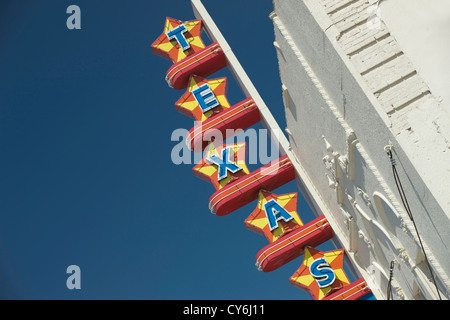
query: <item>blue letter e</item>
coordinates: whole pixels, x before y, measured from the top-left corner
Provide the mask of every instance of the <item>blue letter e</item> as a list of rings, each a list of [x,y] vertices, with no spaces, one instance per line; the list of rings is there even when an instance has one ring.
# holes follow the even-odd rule
[[[191,91],[194,96],[197,102],[201,108],[203,113],[204,113],[220,105],[216,97],[207,83],[206,83]]]

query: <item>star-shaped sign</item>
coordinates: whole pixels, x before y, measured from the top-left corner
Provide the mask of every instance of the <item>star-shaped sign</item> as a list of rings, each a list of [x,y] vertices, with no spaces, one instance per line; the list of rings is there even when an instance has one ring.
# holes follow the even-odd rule
[[[207,181],[211,182],[215,188],[217,190],[221,189],[230,182],[237,178],[247,175],[249,172],[245,162],[246,152],[246,143],[238,143],[230,145],[221,145],[215,146],[213,142],[211,142],[205,155],[201,162],[193,168],[194,174]]]
[[[315,300],[319,300],[349,284],[350,282],[343,269],[344,257],[344,249],[334,251],[324,252],[307,246],[305,249],[303,262],[299,269],[289,279],[290,283],[301,288],[309,291]]]
[[[297,212],[297,205],[298,193],[293,193],[278,195],[265,191],[260,191],[258,199],[258,203],[256,208],[244,222],[244,225],[249,229],[264,235],[270,243],[285,235],[303,225],[303,224]]]
[[[175,104],[177,110],[193,118],[197,121],[202,122],[214,114],[223,110],[230,108],[230,105],[226,97],[227,83],[227,78],[221,78],[209,80],[194,75],[190,77],[188,89],[183,95]]]
[[[195,20],[184,22],[168,17],[167,16],[163,32],[153,43],[151,47],[154,53],[170,60],[175,63],[185,58],[190,55],[199,51],[205,48],[205,46],[201,38],[202,26],[202,20]]]

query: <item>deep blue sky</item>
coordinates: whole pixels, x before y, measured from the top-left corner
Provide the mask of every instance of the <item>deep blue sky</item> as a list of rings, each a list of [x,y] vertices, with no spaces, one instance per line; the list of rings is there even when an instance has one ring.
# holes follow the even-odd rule
[[[256,206],[256,201],[224,217],[213,216],[208,209],[208,200],[214,190],[211,184],[194,176],[191,165],[173,165],[170,152],[178,142],[171,141],[171,133],[178,128],[191,129],[194,121],[175,110],[174,104],[184,92],[169,88],[163,78],[171,63],[151,52],[150,45],[162,32],[166,15],[181,20],[195,19],[189,0],[154,1],[46,0],[35,1],[3,0],[0,5],[0,297],[20,299],[311,299],[309,294],[289,284],[288,279],[302,263],[300,258],[271,273],[259,272],[254,265],[256,253],[267,244],[264,237],[245,228],[243,222]],[[268,16],[272,9],[272,1],[204,0],[205,5],[282,128],[285,124],[272,24]],[[68,30],[66,8],[74,3],[81,8],[81,30]],[[81,290],[68,290],[66,268],[73,263],[81,268]],[[245,98],[226,69],[213,76],[229,76],[228,99],[232,105]],[[299,212],[305,223],[313,217],[300,197]],[[274,191],[279,194],[298,191],[294,182]]]

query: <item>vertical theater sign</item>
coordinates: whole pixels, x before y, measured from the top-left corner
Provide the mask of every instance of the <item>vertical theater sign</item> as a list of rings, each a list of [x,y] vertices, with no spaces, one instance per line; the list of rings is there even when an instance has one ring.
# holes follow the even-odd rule
[[[297,210],[298,193],[279,194],[273,193],[277,188],[296,178],[294,166],[286,154],[254,171],[250,172],[246,164],[246,143],[225,144],[226,133],[246,129],[261,121],[267,123],[267,111],[256,103],[250,92],[244,92],[247,98],[234,105],[230,105],[226,96],[227,78],[213,76],[217,71],[228,67],[230,58],[216,41],[206,47],[201,37],[204,24],[202,20],[183,21],[167,17],[165,21],[163,31],[151,46],[153,52],[171,61],[172,65],[166,73],[166,81],[170,87],[184,92],[175,103],[176,110],[194,119],[195,125],[186,136],[186,143],[193,152],[204,152],[204,157],[193,167],[193,174],[212,184],[216,191],[210,196],[209,205],[210,211],[218,216],[226,215],[254,201],[257,206],[244,222],[245,227],[262,235],[268,240],[268,244],[256,254],[256,264],[259,270],[270,272],[303,255],[303,262],[295,273],[289,278],[289,282],[298,287],[309,291],[314,299],[355,300],[373,296],[363,278],[351,283],[343,270],[344,250],[322,252],[314,247],[333,238],[333,231],[326,218],[322,215],[311,221],[303,222]]]

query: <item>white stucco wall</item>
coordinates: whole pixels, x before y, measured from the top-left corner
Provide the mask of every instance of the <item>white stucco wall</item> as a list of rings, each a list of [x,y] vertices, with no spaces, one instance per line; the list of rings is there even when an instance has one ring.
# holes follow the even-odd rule
[[[385,0],[380,3],[380,15],[382,19],[403,50],[413,62],[414,66],[430,87],[433,94],[445,105],[450,109],[450,61],[449,57],[450,51],[450,1],[446,0],[433,0],[429,1],[417,0]]]
[[[304,167],[331,212],[323,213],[335,221],[343,244],[357,266],[366,270],[378,270],[385,275],[377,294],[382,296],[385,288],[389,261],[398,260],[399,267],[394,281],[399,299],[436,298],[420,253],[417,237],[401,203],[392,174],[390,163],[384,151],[385,145],[392,144],[398,169],[423,240],[444,296],[448,298],[448,288],[450,230],[448,193],[450,166],[446,160],[450,153],[446,149],[448,117],[444,104],[445,97],[434,95],[439,91],[415,65],[414,58],[410,58],[407,52],[391,33],[387,24],[376,30],[367,27],[367,1],[333,0],[274,0],[274,26],[281,81],[286,91],[286,115],[292,149]],[[382,7],[382,18],[387,14],[388,8]],[[419,67],[427,70],[428,61]]]

